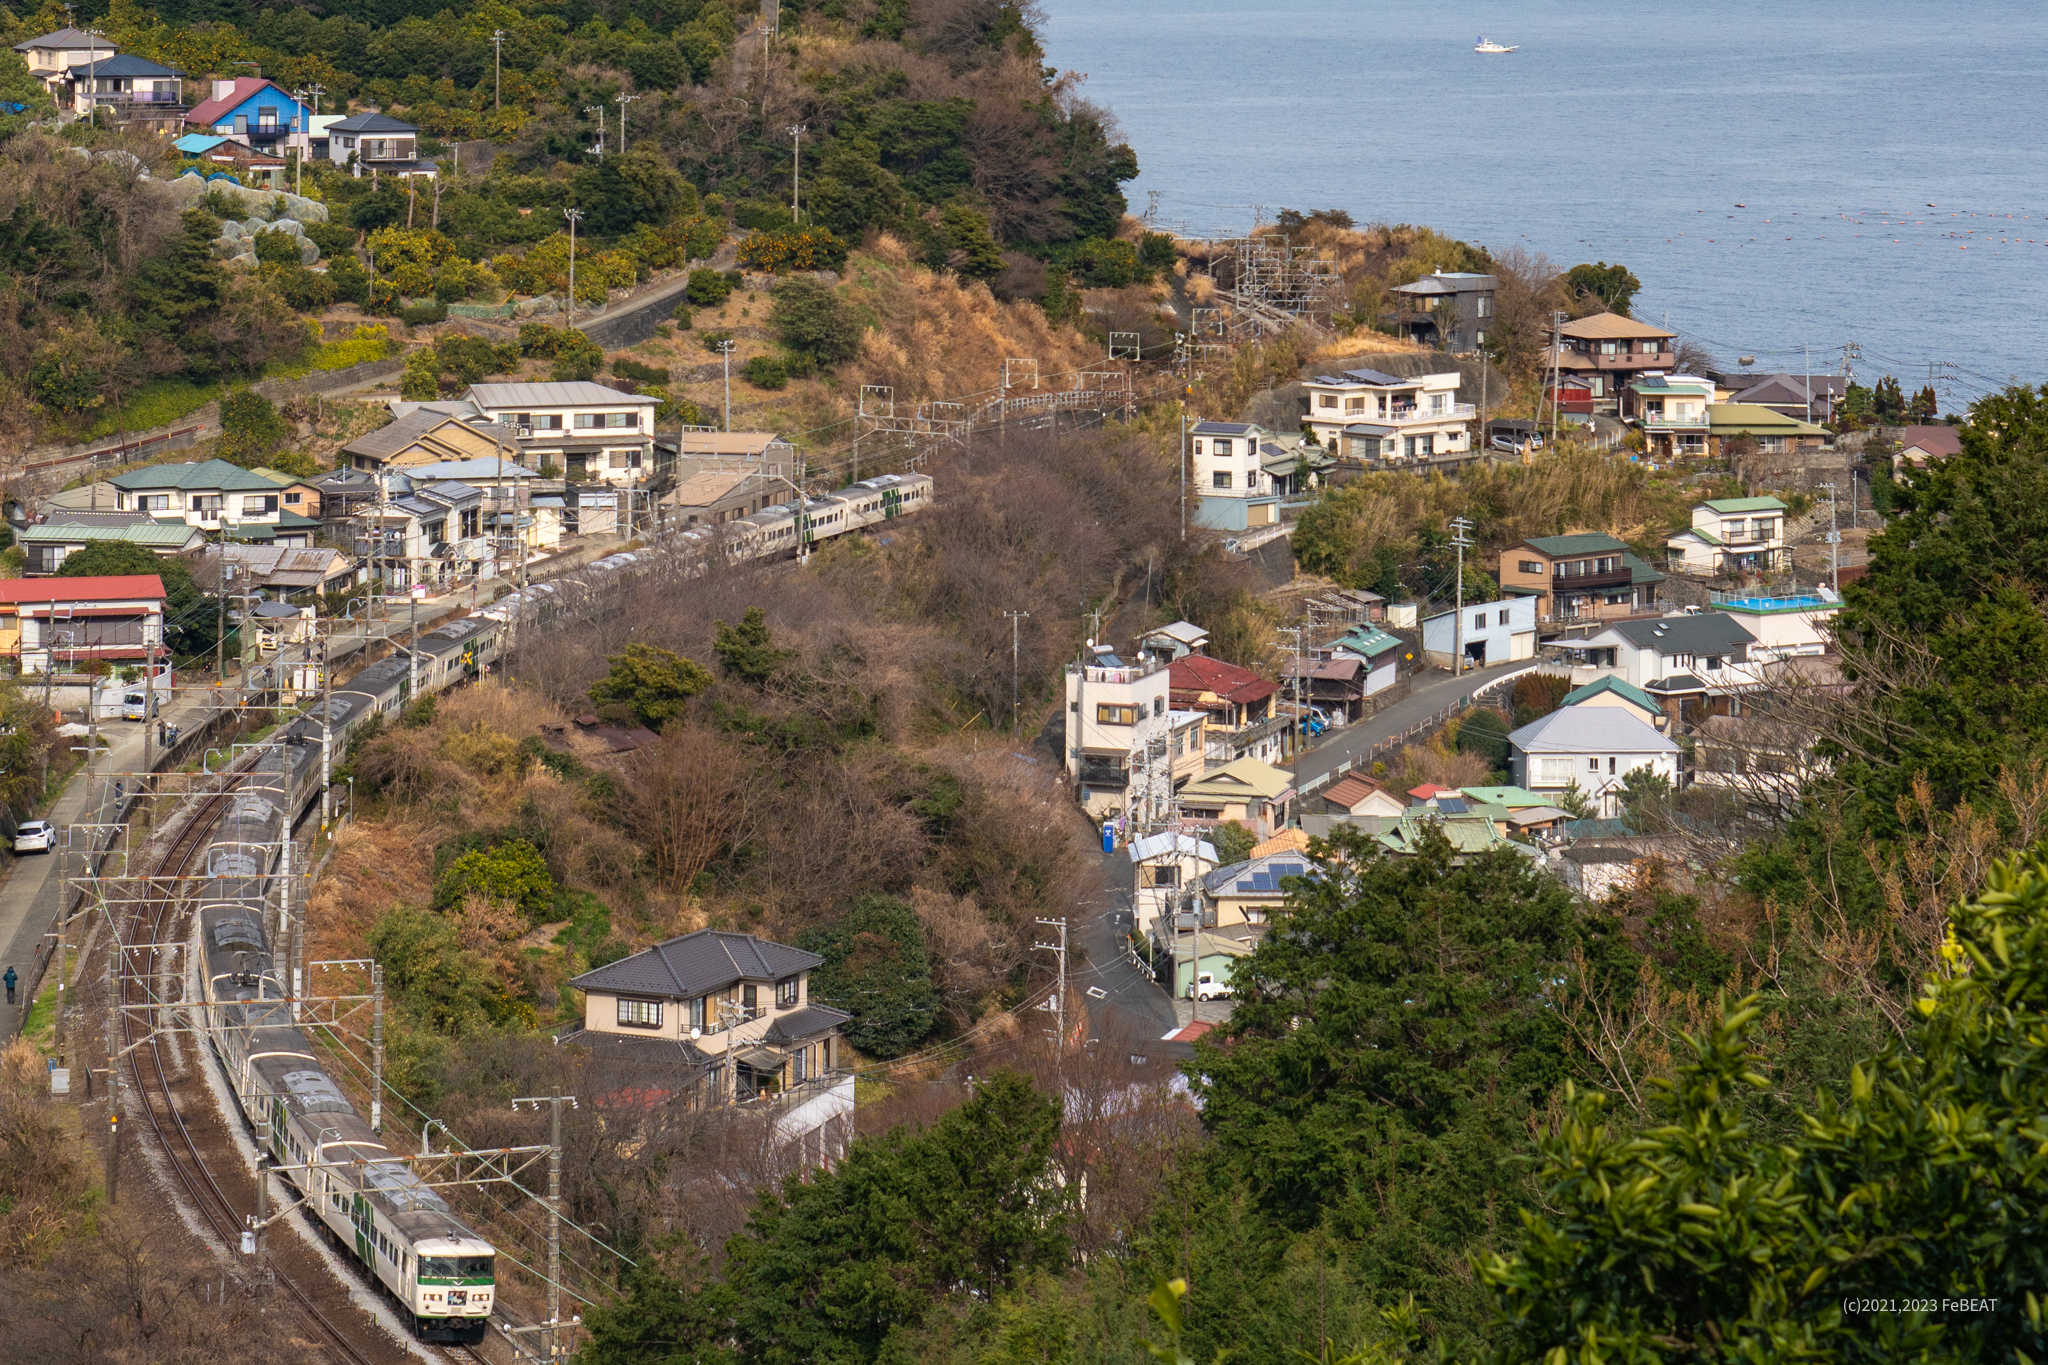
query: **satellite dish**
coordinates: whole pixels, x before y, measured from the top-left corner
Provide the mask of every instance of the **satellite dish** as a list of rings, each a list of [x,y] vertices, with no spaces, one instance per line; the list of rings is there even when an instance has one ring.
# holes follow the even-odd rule
[[[694,1041],[701,1039],[702,1035],[702,1029],[697,1027],[692,1027],[690,1031],[690,1038]]]

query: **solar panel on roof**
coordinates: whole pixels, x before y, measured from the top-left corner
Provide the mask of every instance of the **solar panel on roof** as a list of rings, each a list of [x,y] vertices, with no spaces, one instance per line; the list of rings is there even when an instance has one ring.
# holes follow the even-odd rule
[[[1272,873],[1276,876],[1298,876],[1305,875],[1307,870],[1305,864],[1295,863],[1272,864]]]

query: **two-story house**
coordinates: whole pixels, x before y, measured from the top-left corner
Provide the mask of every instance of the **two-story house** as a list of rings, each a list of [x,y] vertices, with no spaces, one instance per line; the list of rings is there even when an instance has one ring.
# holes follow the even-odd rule
[[[1353,369],[1304,381],[1310,409],[1304,421],[1325,449],[1342,460],[1359,463],[1423,461],[1442,455],[1467,453],[1472,447],[1471,429],[1477,407],[1456,401],[1461,378],[1456,370],[1404,378],[1371,369]]]
[[[1772,496],[1710,500],[1692,508],[1692,528],[1666,538],[1667,555],[1670,567],[1686,573],[1717,576],[1745,572],[1768,572],[1791,567],[1791,551],[1784,538],[1786,504]]]
[[[1184,818],[1203,823],[1239,823],[1259,834],[1270,835],[1290,822],[1296,794],[1291,773],[1247,756],[1212,769],[1186,784],[1179,793]]]
[[[1542,358],[1545,371],[1581,379],[1590,393],[1594,412],[1620,417],[1621,394],[1645,371],[1670,371],[1675,368],[1675,333],[1611,313],[1600,313],[1565,323],[1554,333],[1552,346]]]
[[[1762,686],[1764,661],[1755,654],[1756,636],[1726,612],[1700,612],[1615,622],[1587,639],[1547,644],[1545,653],[1567,668],[1574,683],[1585,684],[1612,675],[1650,695],[1675,723],[1730,710],[1730,700]]]
[[[143,664],[154,667],[169,660],[162,631],[166,594],[160,575],[139,575],[26,578],[0,581],[0,656],[12,660],[16,673],[77,672],[86,663]]]
[[[351,169],[353,175],[360,179],[364,173],[431,177],[439,173],[435,162],[418,158],[419,128],[380,112],[361,112],[326,125],[327,159]]]
[[[1473,351],[1483,344],[1494,313],[1497,277],[1473,272],[1446,272],[1439,270],[1411,283],[1398,286],[1391,291],[1406,305],[1397,322],[1413,340],[1456,353]]]
[[[65,91],[63,99],[80,118],[99,112],[103,121],[176,124],[186,114],[179,71],[132,55],[120,55],[67,67],[61,77]]]
[[[277,483],[220,459],[206,461],[153,465],[117,475],[106,481],[114,487],[115,510],[142,512],[158,520],[175,520],[232,539],[296,546],[309,545],[321,526],[318,519],[284,510],[282,489]]]
[[[851,1014],[811,998],[810,976],[825,960],[816,954],[747,934],[702,929],[582,974],[568,983],[585,994],[582,1024],[559,1041],[587,1051],[601,1073],[621,1073],[619,1089],[637,1091],[641,1103],[678,1092],[695,1104],[764,1103],[771,1106],[779,1139],[809,1144],[822,1132],[827,1160],[850,1142],[854,1101],[853,1078],[842,1057],[841,1029]]]
[[[339,453],[346,468],[364,473],[484,459],[512,459],[533,468],[538,460],[526,452],[515,427],[507,423],[487,421],[466,410],[459,412],[443,411],[444,405],[421,405],[396,417],[393,421],[345,444]]]
[[[653,473],[654,417],[661,401],[652,396],[627,393],[592,382],[494,383],[471,385],[466,400],[487,420],[513,429],[529,461],[562,469],[570,482],[638,483]]]
[[[1403,640],[1377,625],[1360,624],[1352,627],[1327,645],[1319,647],[1313,652],[1318,656],[1333,659],[1356,659],[1365,664],[1364,695],[1369,697],[1394,686],[1399,680],[1400,664],[1413,662],[1414,653]]]
[[[1599,816],[1610,817],[1619,813],[1619,794],[1628,774],[1644,768],[1677,788],[1680,782],[1677,744],[1622,707],[1564,707],[1510,733],[1510,770],[1517,785],[1554,803],[1575,786]]]
[[[1423,620],[1423,647],[1433,663],[1450,668],[1460,646],[1465,667],[1482,667],[1535,657],[1537,636],[1536,598],[1520,596],[1484,603],[1466,603],[1460,616],[1458,610],[1443,612]]]
[[[1630,384],[1626,393],[1628,417],[1636,421],[1644,437],[1646,452],[1654,459],[1669,460],[1677,456],[1705,456],[1710,432],[1709,407],[1713,404],[1716,390],[1712,380],[1695,376],[1648,372]]]
[[[63,83],[66,73],[73,67],[92,63],[118,54],[118,47],[106,37],[71,27],[67,27],[15,44],[12,49],[22,56],[31,76],[40,82],[54,95]]]
[[[258,152],[275,154],[294,147],[304,154],[308,148],[307,137],[312,110],[269,79],[258,77],[213,80],[210,97],[186,114],[183,121],[189,131],[234,139]]]
[[[1277,713],[1278,684],[1242,667],[1203,655],[1187,655],[1169,664],[1172,704],[1176,709],[1206,714],[1208,757],[1213,762],[1226,762],[1247,756],[1274,763],[1282,758],[1286,731],[1292,720]]]
[[[1567,535],[1530,538],[1500,551],[1496,571],[1504,596],[1536,598],[1538,619],[1548,621],[1600,620],[1630,615],[1653,608],[1663,576],[1632,554],[1624,542],[1602,533],[1576,533]]]
[[[1260,447],[1268,432],[1254,424],[1202,420],[1189,429],[1190,478],[1199,498],[1195,518],[1198,524],[1222,530],[1243,530],[1276,524],[1279,518],[1280,493],[1264,469]]]
[[[1218,866],[1219,858],[1214,845],[1194,833],[1169,830],[1133,839],[1128,846],[1128,855],[1134,867],[1133,928],[1148,934],[1162,917],[1169,920],[1174,914],[1192,910],[1201,880]]]
[[[54,575],[68,556],[98,541],[118,541],[139,545],[165,559],[193,551],[206,542],[201,530],[179,523],[160,523],[143,516],[119,517],[107,514],[74,513],[78,520],[60,513],[47,522],[25,527],[16,533],[16,542],[25,549],[24,576]]]
[[[1733,377],[1740,385],[1728,400],[1734,403],[1767,407],[1785,416],[1812,422],[1824,423],[1834,421],[1835,405],[1846,395],[1847,379],[1838,375],[1795,375],[1781,373],[1763,377],[1747,376]]]
[[[1065,767],[1080,806],[1093,818],[1102,819],[1141,799],[1148,805],[1168,799],[1171,784],[1155,783],[1159,791],[1132,794],[1133,766],[1150,764],[1150,742],[1157,740],[1170,747],[1173,728],[1168,716],[1170,675],[1167,664],[1151,660],[1127,665],[1114,652],[1091,643],[1086,658],[1065,668]]]

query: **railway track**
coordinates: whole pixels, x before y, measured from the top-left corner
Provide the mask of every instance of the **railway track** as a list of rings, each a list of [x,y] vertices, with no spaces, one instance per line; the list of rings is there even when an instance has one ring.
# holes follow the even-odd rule
[[[122,1045],[127,1051],[136,1088],[136,1098],[181,1186],[224,1246],[234,1248],[245,1225],[245,1214],[220,1186],[175,1100],[170,1066],[164,1057],[160,1033],[138,1046],[135,1016],[124,1008],[121,1020]],[[148,1004],[146,983],[155,977],[164,934],[174,919],[178,895],[168,890],[149,898],[121,933],[122,950],[138,955],[137,971],[119,973],[123,1004]],[[210,797],[187,822],[155,869],[158,876],[182,876],[203,849],[217,817],[232,798],[232,790]],[[273,1270],[275,1282],[330,1344],[334,1358],[360,1365],[378,1365],[327,1315],[307,1288],[282,1272]],[[206,1043],[200,1043],[198,1064],[204,1066]]]

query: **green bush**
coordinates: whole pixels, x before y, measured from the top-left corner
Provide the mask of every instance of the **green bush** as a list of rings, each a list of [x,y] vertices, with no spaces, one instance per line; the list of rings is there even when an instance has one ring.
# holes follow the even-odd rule
[[[672,315],[676,326],[681,330],[691,330],[693,326],[693,315],[690,306],[686,303],[677,305]]]
[[[611,363],[612,372],[620,378],[648,384],[665,385],[670,381],[670,370],[643,364],[630,358],[622,357]]]
[[[1141,237],[1138,249],[1139,265],[1147,272],[1170,271],[1176,263],[1177,255],[1172,237],[1166,234],[1145,232]]]
[[[330,262],[326,274],[327,279],[333,284],[337,297],[362,307],[369,305],[371,294],[371,278],[367,270],[352,255],[346,254],[337,257]]]
[[[271,284],[289,306],[301,313],[317,313],[329,307],[337,297],[337,286],[329,275],[309,270],[295,263],[270,272]]]
[[[222,433],[216,451],[220,458],[249,467],[262,462],[262,457],[277,449],[290,434],[292,429],[270,400],[252,391],[234,393],[219,404]]]
[[[190,415],[219,396],[221,388],[216,384],[197,385],[186,379],[176,378],[156,381],[140,388],[122,404],[104,404],[89,435],[93,438],[114,434],[118,430],[139,431],[172,424]]]
[[[1119,240],[1090,239],[1081,243],[1069,257],[1069,265],[1087,287],[1118,288],[1132,284],[1139,274],[1138,251],[1130,243]]]
[[[804,934],[799,945],[826,959],[810,976],[811,1001],[852,1013],[845,1036],[861,1052],[881,1058],[897,1057],[913,1049],[934,1028],[937,999],[931,977],[928,949],[920,922],[909,904],[893,897],[874,895],[863,897],[840,921]]]
[[[689,303],[704,307],[716,307],[724,303],[732,291],[733,285],[723,274],[714,270],[699,268],[691,271],[685,293]]]
[[[401,309],[399,314],[400,320],[409,327],[435,324],[445,321],[447,316],[447,308],[445,303],[437,301],[432,303],[423,303],[406,306]]]
[[[513,903],[534,923],[543,922],[555,899],[556,885],[542,854],[529,841],[513,840],[493,849],[471,851],[456,859],[439,881],[434,898],[434,909],[445,911],[459,906],[467,896],[474,894]]]
[[[746,381],[758,388],[769,390],[779,390],[785,387],[788,381],[788,373],[784,362],[778,357],[764,355],[750,358],[742,368],[742,374]]]
[[[1506,770],[1509,761],[1508,723],[1499,713],[1488,709],[1479,709],[1469,713],[1459,721],[1456,743],[1457,751],[1479,755],[1495,770]]]
[[[773,290],[770,320],[780,339],[789,349],[827,367],[852,359],[859,352],[862,332],[860,322],[834,289],[816,280],[798,279],[781,283]]]
[[[337,259],[345,255],[352,255],[356,245],[358,234],[354,229],[333,223],[313,223],[304,225],[304,235],[316,245],[324,257]]]
[[[551,376],[557,382],[583,381],[592,379],[604,360],[603,350],[580,331],[568,329],[556,348],[551,369]]]
[[[734,207],[733,222],[742,229],[774,231],[788,229],[795,226],[789,206],[779,201],[751,200],[741,202]]]
[[[291,234],[279,229],[272,229],[258,233],[255,239],[254,253],[259,263],[281,265],[297,266],[301,263],[298,239]]]

